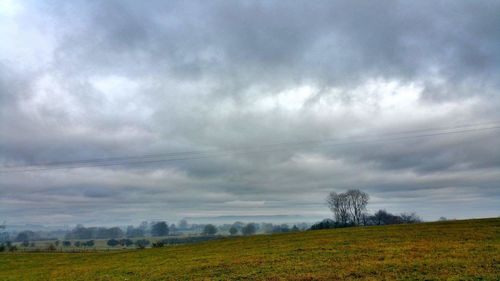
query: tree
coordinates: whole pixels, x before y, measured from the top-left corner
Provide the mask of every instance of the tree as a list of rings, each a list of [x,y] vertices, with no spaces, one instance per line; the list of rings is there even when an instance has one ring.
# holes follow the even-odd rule
[[[165,236],[169,234],[169,228],[167,223],[163,221],[162,221],[154,224],[153,225],[151,231],[152,236]]]
[[[402,223],[408,224],[417,223],[418,223],[422,221],[420,217],[416,215],[416,213],[412,212],[414,213],[401,213],[400,216]]]
[[[114,247],[120,244],[118,240],[114,239],[110,239],[107,241],[107,245],[111,247]]]
[[[127,247],[128,247],[134,244],[132,240],[130,239],[121,239],[120,242],[121,245]]]
[[[249,223],[243,227],[242,230],[242,234],[245,235],[252,235],[256,233],[257,229],[255,224],[253,223]]]
[[[84,245],[84,246],[89,247],[93,247],[95,244],[94,240],[89,240],[85,242]]]
[[[401,218],[398,216],[392,214],[384,210],[378,210],[371,218],[372,223],[376,225],[382,225],[397,224],[401,223]]]
[[[163,241],[156,241],[158,242],[153,242],[152,245],[153,248],[159,248],[164,246],[164,245]]]
[[[172,235],[176,234],[177,230],[177,228],[175,224],[173,222],[169,227],[169,233]]]
[[[360,225],[362,221],[362,216],[366,209],[367,203],[368,205],[369,196],[368,194],[359,190],[355,189],[356,190],[349,190],[346,192],[346,196],[348,201],[349,210],[351,214],[352,220],[352,222],[356,225]]]
[[[150,241],[145,239],[139,239],[141,240],[136,240],[135,243],[136,247],[140,249],[144,249],[146,246],[150,244]]]
[[[124,236],[124,234],[121,228],[117,227],[112,227],[108,229],[107,230],[107,237],[105,238],[120,238]]]
[[[182,230],[186,230],[188,227],[188,223],[186,219],[181,219],[183,220],[180,220],[178,224],[178,228]]]
[[[19,233],[16,238],[16,241],[22,242],[23,241],[33,240],[37,239],[37,235],[32,231],[23,231]]]
[[[342,226],[345,226],[351,224],[358,225],[363,224],[363,218],[369,198],[368,194],[365,193],[359,190],[355,189],[356,190],[348,190],[347,192],[338,194],[335,192],[331,192],[327,197],[327,204],[328,206],[334,214],[335,221]]]
[[[71,246],[71,241],[66,240],[62,242],[62,244],[64,247],[68,247]]]
[[[287,224],[281,224],[280,227],[280,232],[289,232],[290,230],[289,225]]]
[[[76,247],[80,247],[81,246],[81,242],[80,241],[76,241],[72,244]]]
[[[332,192],[328,195],[327,200],[327,204],[330,209],[334,214],[335,221],[340,224],[345,225],[349,223],[350,219],[349,208],[350,208],[348,198],[347,200],[347,195],[344,193],[337,194],[336,192]]]
[[[3,242],[9,241],[10,239],[10,234],[7,232],[0,232],[0,243]]]
[[[144,237],[144,230],[140,227],[135,228],[134,226],[128,226],[126,232],[126,236],[131,238],[134,237]]]
[[[310,229],[313,230],[328,229],[335,228],[336,226],[336,222],[330,219],[324,219],[323,221],[313,224]]]
[[[208,225],[205,225],[203,232],[203,234],[208,235],[215,235],[217,233],[217,229],[214,225],[210,224],[206,224]]]
[[[236,235],[238,233],[238,229],[234,226],[231,226],[229,230],[230,235]]]
[[[52,243],[48,245],[46,249],[48,251],[55,251],[56,250],[56,246],[55,248],[54,243],[53,245]]]

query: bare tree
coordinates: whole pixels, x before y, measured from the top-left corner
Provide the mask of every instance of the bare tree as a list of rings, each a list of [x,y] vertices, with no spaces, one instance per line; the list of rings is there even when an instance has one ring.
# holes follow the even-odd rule
[[[336,192],[332,192],[328,195],[327,200],[327,202],[328,206],[334,214],[335,220],[338,223],[344,225],[348,224],[350,220],[350,216],[349,211],[350,206],[345,193],[341,193],[337,194]]]
[[[417,214],[413,212],[414,213],[401,213],[401,215],[400,215],[402,223],[408,223],[406,224],[417,223],[422,222],[422,220]]]
[[[382,225],[399,224],[402,222],[400,216],[394,215],[390,213],[385,210],[378,210],[371,218],[371,220],[374,225]]]
[[[353,224],[358,225],[363,224],[364,213],[365,213],[369,198],[368,194],[365,193],[359,190],[349,190],[348,192],[342,193],[331,192],[327,198],[327,202],[328,206],[334,214],[335,220],[337,223],[342,225]]]
[[[344,194],[346,194],[346,198],[348,202],[349,208],[350,213],[352,218],[352,222],[357,225],[360,225],[362,222],[362,218],[363,214],[366,210],[366,207],[368,203],[369,198],[368,194],[357,189],[353,190],[349,190]]]

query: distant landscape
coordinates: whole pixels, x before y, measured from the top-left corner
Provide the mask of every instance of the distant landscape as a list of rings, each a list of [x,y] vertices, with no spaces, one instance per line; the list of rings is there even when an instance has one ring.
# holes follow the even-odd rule
[[[239,221],[229,224],[216,225],[212,224],[189,224],[186,219],[170,224],[165,221],[145,221],[137,226],[130,225],[126,227],[86,227],[80,224],[70,230],[36,230],[8,231],[7,225],[0,225],[0,252],[14,252],[18,251],[29,252],[85,252],[103,250],[117,250],[154,248],[166,246],[200,242],[241,235],[246,236],[261,234],[272,234],[327,229],[366,226],[400,224],[411,224],[423,222],[415,213],[403,213],[395,215],[385,210],[379,210],[373,214],[366,212],[369,201],[369,195],[362,191],[353,189],[342,193],[331,192],[326,198],[325,206],[331,210],[333,219],[328,218],[316,223],[296,223],[292,225],[285,223],[278,224],[268,223],[246,223]]]
[[[229,237],[216,241],[209,241],[201,243],[140,250],[84,253],[0,253],[0,280],[175,280],[376,280],[387,279],[412,280],[498,280],[500,276],[500,218],[490,219],[448,221],[407,225],[374,226],[334,229],[242,237]]]

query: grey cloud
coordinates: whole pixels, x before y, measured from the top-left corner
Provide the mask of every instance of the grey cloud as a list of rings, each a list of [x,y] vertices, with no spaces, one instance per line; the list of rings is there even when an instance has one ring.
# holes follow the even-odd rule
[[[498,200],[499,164],[498,131],[395,141],[355,143],[359,139],[396,132],[498,121],[500,37],[498,32],[500,4],[492,1],[423,1],[414,3],[394,1],[363,2],[341,1],[231,1],[149,1],[145,4],[134,1],[27,1],[18,16],[3,18],[24,27],[19,36],[44,38],[52,48],[47,57],[34,62],[22,56],[25,51],[47,53],[36,44],[18,49],[12,42],[5,45],[15,57],[0,56],[0,164],[9,165],[153,154],[175,151],[225,150],[279,143],[276,149],[182,161],[131,165],[0,174],[0,208],[2,215],[15,219],[75,222],[88,222],[90,216],[101,223],[115,222],[113,216],[125,216],[134,221],[164,216],[173,219],[200,214],[307,214],[311,220],[328,216],[323,200],[326,192],[357,187],[368,191],[374,199],[372,208],[392,208],[402,212],[409,206],[429,219],[453,215],[442,206],[453,208],[464,199],[475,215],[499,213],[492,201]],[[318,145],[307,141],[337,139],[346,145]],[[466,211],[459,211],[455,217],[467,217]],[[295,141],[304,145],[286,146]],[[0,29],[0,40],[7,36]]]
[[[206,76],[227,85],[217,91],[237,95],[247,87],[261,83],[271,87],[285,87],[294,82],[312,80],[327,87],[355,84],[368,77],[385,77],[391,79],[422,79],[432,87],[435,75],[441,76],[452,84],[471,78],[487,85],[498,86],[494,75],[498,70],[498,46],[500,38],[495,28],[499,23],[496,15],[500,9],[497,3],[486,1],[475,5],[452,1],[408,3],[385,1],[374,3],[354,3],[346,1],[306,3],[298,1],[292,5],[282,2],[213,2],[169,3],[153,3],[145,6],[134,3],[93,2],[91,6],[84,2],[75,22],[80,26],[79,33],[69,35],[63,42],[63,55],[57,66],[76,66],[80,57],[100,67],[91,71],[127,72],[133,75],[150,75],[152,66],[158,73],[196,80]],[[449,98],[454,94],[446,93]]]

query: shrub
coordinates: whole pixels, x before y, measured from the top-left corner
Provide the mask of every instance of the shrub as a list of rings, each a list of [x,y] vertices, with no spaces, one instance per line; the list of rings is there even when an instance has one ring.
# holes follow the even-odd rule
[[[337,225],[334,220],[328,219],[324,219],[323,221],[313,224],[310,229],[312,230],[329,229],[337,227]]]
[[[157,241],[157,242],[152,243],[152,247],[155,248],[163,247],[164,245],[165,244],[161,241]]]
[[[140,240],[136,240],[135,243],[136,247],[140,249],[144,249],[146,246],[150,244],[150,241],[145,239],[138,239]]]
[[[122,239],[118,242],[120,242],[120,245],[127,247],[132,245],[135,243],[130,239]]]
[[[121,243],[117,240],[115,239],[111,239],[107,241],[107,245],[111,247],[114,247],[120,244]]]

